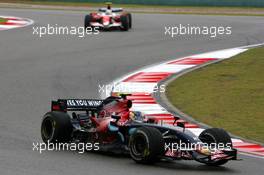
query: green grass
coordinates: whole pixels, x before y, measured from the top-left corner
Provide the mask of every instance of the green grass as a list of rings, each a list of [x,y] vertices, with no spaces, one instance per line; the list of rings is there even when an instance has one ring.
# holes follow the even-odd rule
[[[177,79],[169,84],[166,94],[171,103],[184,112],[188,114],[197,120],[214,127],[224,128],[234,134],[249,139],[264,143],[264,47],[263,47],[250,50],[231,59],[215,64],[210,65],[187,74]]]
[[[203,7],[181,6],[174,6],[152,5],[148,5],[126,4],[115,4],[113,5],[117,7],[130,8],[136,10],[136,12],[141,13],[151,13],[172,14],[188,14],[209,15],[222,15],[243,16],[264,16],[264,8],[238,7]],[[4,0],[0,2],[15,3],[19,3],[37,5],[49,5],[56,6],[77,7],[101,7],[106,5],[104,3],[74,2],[55,2],[47,1],[17,0]],[[24,8],[26,7],[21,7]]]
[[[0,18],[0,23],[3,23],[7,21],[6,19],[2,18]]]
[[[13,3],[26,3],[35,4],[42,5],[40,4],[47,5],[59,5],[78,6],[83,6],[98,7],[105,6],[105,3],[84,2],[70,2],[52,1],[44,1],[38,0],[40,1],[32,0],[2,0],[2,2]],[[208,6],[204,7],[202,6],[198,7],[194,6],[178,6],[160,5],[153,5],[135,4],[113,4],[113,6],[119,6],[135,8],[147,8],[145,7],[152,8],[171,8],[175,7],[186,8],[204,9],[205,10],[209,8],[214,9],[264,9],[263,7],[214,7]]]

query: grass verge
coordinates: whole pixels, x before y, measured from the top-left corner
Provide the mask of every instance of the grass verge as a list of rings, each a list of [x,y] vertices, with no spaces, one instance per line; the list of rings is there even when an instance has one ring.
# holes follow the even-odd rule
[[[264,8],[237,7],[201,7],[179,6],[172,6],[150,5],[145,5],[125,4],[113,4],[117,7],[122,7],[132,12],[145,13],[150,13],[173,14],[187,14],[210,15],[223,15],[244,16],[264,16]],[[19,8],[26,8],[24,5],[29,5],[28,8],[33,8],[46,9],[49,7],[40,7],[43,6],[53,6],[52,9],[56,10],[56,6],[59,9],[64,9],[61,7],[65,7],[68,11],[72,6],[72,10],[89,10],[89,8],[96,8],[101,7],[106,5],[104,3],[74,2],[59,2],[43,1],[21,0],[3,0],[2,3],[7,3],[14,4],[18,3],[23,5],[23,7],[16,6]],[[32,7],[35,5],[37,7]]]
[[[5,23],[7,20],[3,18],[0,17],[0,24],[3,23]]]
[[[264,143],[264,47],[256,48],[236,56],[232,59],[223,61],[219,63],[210,65],[187,74],[177,79],[170,84],[167,89],[167,96],[171,103],[185,113],[188,114],[197,120],[214,127],[224,128],[234,134],[249,139]]]

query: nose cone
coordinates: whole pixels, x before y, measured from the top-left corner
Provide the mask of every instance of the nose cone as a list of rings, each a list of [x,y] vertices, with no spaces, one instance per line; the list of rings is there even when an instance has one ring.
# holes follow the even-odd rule
[[[102,20],[104,26],[108,26],[110,24],[110,20],[111,20],[109,16],[104,16],[103,18],[103,22]]]
[[[103,24],[105,26],[107,26],[111,23],[108,21],[104,21]]]

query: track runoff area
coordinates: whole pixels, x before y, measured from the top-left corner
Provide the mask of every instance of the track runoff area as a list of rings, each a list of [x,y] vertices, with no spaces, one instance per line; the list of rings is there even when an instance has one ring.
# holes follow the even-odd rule
[[[159,84],[159,82],[173,75],[178,74],[186,70],[194,68],[201,65],[206,64],[212,63],[226,59],[232,58],[233,56],[237,55],[246,51],[250,48],[260,46],[258,45],[249,46],[229,49],[212,52],[196,55],[189,56],[148,67],[130,74],[119,79],[111,83],[113,90],[107,93],[114,94],[121,93],[128,93],[132,95],[127,97],[133,101],[133,105],[132,110],[145,112],[146,116],[154,116],[164,124],[173,124],[175,119],[174,119],[173,115],[160,105],[152,95],[154,93],[158,91],[164,92],[164,86]],[[234,147],[238,149],[241,153],[250,154],[248,155],[264,158],[264,148],[261,144],[252,143],[235,138],[232,138],[232,142]],[[204,129],[197,125],[198,124],[188,122],[182,119],[176,121],[185,123],[185,127],[196,135],[199,136]],[[103,93],[102,96],[106,96]]]

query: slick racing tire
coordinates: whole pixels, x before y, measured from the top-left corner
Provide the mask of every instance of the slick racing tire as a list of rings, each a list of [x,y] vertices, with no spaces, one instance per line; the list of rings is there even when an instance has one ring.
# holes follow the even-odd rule
[[[91,27],[91,24],[90,23],[92,19],[92,16],[91,15],[87,15],[85,16],[84,25],[85,29],[88,29],[86,28]]]
[[[129,19],[128,15],[122,15],[120,18],[122,26],[121,29],[123,31],[128,31],[129,29]]]
[[[150,127],[140,127],[131,135],[129,143],[130,155],[135,162],[145,164],[151,164],[156,162],[160,160],[160,158],[164,153],[164,141],[162,135],[158,129]]]
[[[228,146],[232,147],[232,143],[231,138],[228,133],[224,130],[219,128],[210,128],[205,130],[199,135],[199,139],[203,142],[208,144],[209,145],[213,143],[219,144],[220,143],[226,145],[230,145]],[[210,162],[206,163],[207,165],[216,166],[222,165],[228,162],[228,160],[220,160],[216,162]]]
[[[45,143],[49,142],[54,143],[64,143],[69,142],[71,138],[72,128],[70,116],[68,114],[61,112],[49,112],[44,115],[41,126],[41,135],[42,139]]]
[[[132,27],[132,17],[131,13],[128,13],[129,25],[130,30]]]

